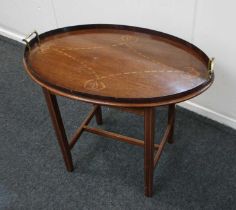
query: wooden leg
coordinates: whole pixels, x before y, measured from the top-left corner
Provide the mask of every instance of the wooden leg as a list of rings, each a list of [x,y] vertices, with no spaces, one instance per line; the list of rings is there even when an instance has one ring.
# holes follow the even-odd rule
[[[102,113],[101,106],[99,106],[95,114],[96,118],[96,122],[99,126],[100,125],[103,123],[102,117]]]
[[[47,104],[48,108],[51,118],[54,128],[57,138],[64,160],[67,169],[70,173],[73,169],[73,164],[71,154],[64,127],[60,112],[57,101],[56,96],[52,94],[47,90],[43,88],[43,90]]]
[[[145,191],[145,195],[149,197],[151,197],[153,193],[153,181],[154,161],[154,142],[155,114],[155,108],[145,108],[144,115],[144,171]]]
[[[171,126],[170,135],[169,133],[168,142],[169,143],[171,144],[175,142],[174,141],[173,134],[174,136],[174,130],[175,114],[175,104],[170,104],[168,107],[168,124],[172,125]]]

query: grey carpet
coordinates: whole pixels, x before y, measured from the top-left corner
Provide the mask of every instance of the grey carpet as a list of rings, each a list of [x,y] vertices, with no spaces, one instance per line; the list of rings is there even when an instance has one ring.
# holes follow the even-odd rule
[[[142,148],[137,147],[90,134],[83,134],[80,140],[73,150],[73,157],[75,168],[74,172],[70,173],[66,172],[51,124],[41,90],[38,86],[29,79],[22,67],[23,45],[0,36],[0,209],[20,209],[24,210],[31,209],[53,209],[57,210],[90,209],[94,210],[117,209],[164,209],[215,209],[236,209],[236,131],[188,111],[178,107],[175,134],[176,143],[172,145],[167,145],[158,166],[155,171],[154,182],[154,198],[146,198],[143,194],[143,152]],[[135,137],[143,138],[143,121],[141,117],[111,109],[103,108],[104,121],[103,128],[115,131]],[[67,131],[70,136],[89,111],[90,105],[60,98],[59,102]],[[166,108],[158,108],[157,113],[157,119],[156,126],[158,139],[163,131],[166,121]]]

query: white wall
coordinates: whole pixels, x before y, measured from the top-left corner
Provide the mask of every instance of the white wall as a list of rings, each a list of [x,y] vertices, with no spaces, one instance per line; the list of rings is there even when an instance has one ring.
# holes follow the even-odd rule
[[[236,5],[236,1],[230,0],[226,1],[204,0],[199,0],[196,9],[195,25],[194,29],[193,38],[194,43],[202,49],[209,55],[216,57],[216,66],[215,70],[216,74],[216,80],[212,88],[209,89],[205,94],[194,99],[191,101],[215,112],[213,114],[221,114],[217,117],[224,117],[225,123],[232,124],[236,129],[236,68],[235,64],[236,48],[236,11],[235,13]]]
[[[20,40],[27,34],[31,32],[35,29],[40,32],[49,30],[57,27],[55,17],[53,11],[52,1],[48,0],[0,0],[0,33],[14,39]]]
[[[150,28],[169,33],[185,39],[193,43],[202,49],[211,57],[216,57],[216,69],[215,67],[216,79],[214,85],[205,93],[189,102],[184,102],[181,105],[196,112],[230,126],[236,129],[236,69],[234,69],[234,61],[236,54],[236,29],[235,25],[236,15],[234,11],[236,7],[236,1],[230,0],[226,1],[204,0],[117,0],[101,0],[97,1],[91,0],[72,0],[68,1],[64,0],[0,0],[0,34],[4,35],[19,41],[27,34],[36,29],[39,33],[49,30],[70,25],[94,23],[107,23],[133,25]]]

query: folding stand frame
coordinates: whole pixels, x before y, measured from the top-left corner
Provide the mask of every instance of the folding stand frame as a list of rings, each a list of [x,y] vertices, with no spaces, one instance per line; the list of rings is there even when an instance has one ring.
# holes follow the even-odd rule
[[[43,88],[44,93],[48,108],[58,141],[64,160],[67,170],[71,172],[73,169],[73,164],[72,160],[71,151],[74,146],[83,132],[85,131],[106,137],[115,139],[124,142],[139,146],[144,148],[144,171],[145,193],[146,196],[151,197],[153,193],[153,173],[156,166],[159,160],[163,150],[166,142],[173,143],[173,135],[175,116],[175,104],[168,105],[168,123],[162,139],[159,145],[154,143],[155,117],[155,107],[135,108],[120,108],[126,111],[132,112],[144,116],[144,141],[134,138],[107,131],[98,128],[88,127],[89,123],[95,115],[97,124],[102,124],[102,113],[100,105],[94,105],[91,111],[82,123],[80,127],[76,131],[71,140],[72,141],[68,141],[58,105],[57,101],[56,96],[47,90],[48,89]]]

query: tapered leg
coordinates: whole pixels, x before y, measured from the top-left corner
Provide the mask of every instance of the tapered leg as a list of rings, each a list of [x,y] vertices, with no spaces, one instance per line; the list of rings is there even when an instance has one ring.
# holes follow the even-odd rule
[[[96,123],[99,125],[101,125],[103,122],[102,117],[102,113],[101,106],[99,106],[95,114],[96,119]]]
[[[154,161],[154,138],[155,118],[155,108],[145,108],[144,117],[144,172],[145,190],[145,194],[146,196],[151,197],[153,193],[153,181]]]
[[[168,107],[168,124],[172,125],[171,126],[170,135],[169,133],[168,142],[169,143],[171,144],[175,142],[174,141],[173,134],[174,136],[174,130],[175,114],[175,104],[170,104]]]
[[[57,138],[64,160],[67,170],[71,172],[73,169],[73,164],[71,154],[64,127],[60,112],[57,101],[56,96],[52,94],[47,90],[43,88],[43,90],[47,104],[48,108],[51,118],[54,128]]]

